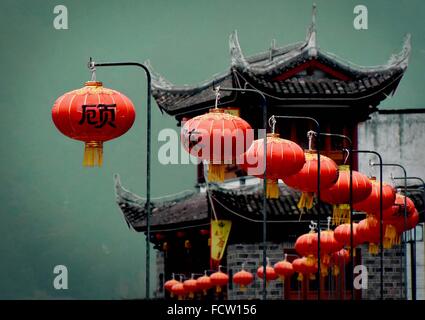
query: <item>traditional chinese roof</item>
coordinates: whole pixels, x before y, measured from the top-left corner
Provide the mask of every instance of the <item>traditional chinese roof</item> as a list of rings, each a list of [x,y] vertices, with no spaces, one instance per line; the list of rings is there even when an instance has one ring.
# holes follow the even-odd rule
[[[248,223],[262,223],[262,190],[261,185],[257,184],[232,188],[211,184],[209,198],[205,192],[186,191],[172,196],[164,197],[160,199],[153,199],[151,225],[152,231],[163,231],[189,228],[197,226],[207,225],[214,214],[213,209],[218,219],[228,219]],[[287,221],[296,222],[300,219],[305,222],[317,219],[318,210],[316,206],[306,212],[302,212],[297,206],[301,193],[280,183],[281,196],[277,199],[267,199],[267,214],[269,222],[280,221]],[[146,232],[146,200],[123,187],[117,174],[115,180],[116,199],[119,206],[129,227],[139,232]],[[410,186],[408,194],[414,202],[419,212],[422,222],[424,215],[424,204],[421,189],[417,186]],[[332,207],[322,202],[321,213],[323,223],[332,213]]]
[[[213,88],[217,86],[235,88],[254,88],[266,94],[269,102],[277,105],[301,103],[315,105],[341,104],[345,105],[362,104],[372,112],[379,103],[389,95],[393,94],[407,67],[411,49],[410,42],[410,35],[407,35],[401,52],[392,56],[385,65],[370,67],[364,67],[355,65],[319,48],[317,43],[316,16],[314,7],[313,12],[313,20],[304,41],[282,47],[276,47],[274,40],[270,49],[266,51],[253,56],[247,57],[243,54],[236,30],[229,36],[230,68],[225,72],[215,76],[201,84],[189,86],[179,86],[173,84],[157,73],[153,69],[148,62],[148,66],[152,74],[152,85],[153,95],[159,107],[165,112],[178,118],[187,115],[191,115],[212,106],[215,98]],[[241,95],[229,92],[221,92],[221,105],[237,104]]]

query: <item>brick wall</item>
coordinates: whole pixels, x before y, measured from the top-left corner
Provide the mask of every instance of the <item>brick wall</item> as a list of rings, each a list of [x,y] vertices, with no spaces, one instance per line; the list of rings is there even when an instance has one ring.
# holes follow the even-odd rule
[[[259,266],[262,265],[262,252],[263,248],[261,244],[230,244],[227,249],[227,268],[234,274],[241,270],[241,264],[245,262],[244,269],[254,274],[254,283],[247,287],[245,292],[241,291],[238,286],[234,285],[228,289],[228,298],[231,300],[254,299],[261,299],[262,295],[263,281],[257,277],[256,273]],[[277,244],[267,243],[267,257],[269,258],[272,265],[283,259],[283,249],[289,246],[284,244]],[[281,281],[277,280],[275,281],[269,281],[267,288],[267,299],[274,300],[282,299],[283,293],[283,286]]]
[[[403,257],[403,249],[400,245],[390,249],[384,249],[383,265],[384,267],[383,281],[384,299],[389,300],[404,299],[405,296],[404,291],[405,276],[404,272],[405,268],[404,264],[405,260]],[[367,267],[368,273],[368,289],[362,290],[362,299],[367,300],[375,300],[380,299],[380,255],[373,255],[369,254],[367,245],[363,245],[361,248],[362,256],[362,264]]]

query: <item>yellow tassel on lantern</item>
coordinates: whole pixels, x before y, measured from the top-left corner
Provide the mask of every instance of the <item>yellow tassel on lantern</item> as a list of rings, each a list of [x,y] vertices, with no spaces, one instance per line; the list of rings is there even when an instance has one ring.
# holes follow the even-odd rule
[[[224,164],[209,164],[208,169],[208,178],[209,182],[223,182],[225,177],[225,171],[226,165]]]
[[[189,298],[193,299],[194,297],[194,293],[192,292],[189,293]]]
[[[278,199],[280,194],[279,186],[278,185],[278,180],[268,179],[267,178],[266,196],[266,198],[271,199]]]
[[[384,239],[384,248],[387,249],[391,248],[393,245],[397,243],[397,238],[398,236],[396,228],[392,225],[387,225],[385,230]]]
[[[192,246],[189,240],[185,240],[185,241],[184,245],[185,249],[189,250],[193,247]]]
[[[321,267],[321,276],[324,277],[328,276],[328,266],[324,263],[322,262],[320,263]]]
[[[246,286],[244,285],[240,285],[240,288],[239,288],[241,292],[246,292],[247,290]]]
[[[350,206],[347,204],[340,204],[336,205],[333,205],[333,216],[332,220],[334,225],[338,225],[346,223],[350,223]]]
[[[379,247],[378,245],[373,243],[369,243],[369,250],[368,250],[370,254],[375,255],[377,255],[379,252]]]
[[[346,249],[350,254],[351,256],[351,247],[349,246],[347,246]],[[353,249],[353,257],[356,257],[356,251],[357,250]]]
[[[337,277],[340,273],[340,269],[338,265],[334,265],[332,269],[333,276]]]
[[[219,293],[223,290],[222,289],[221,286],[216,286],[216,292]]]
[[[303,281],[303,275],[301,272],[299,273],[298,274],[297,280],[299,281]]]
[[[331,258],[329,254],[324,254],[322,259],[321,263],[323,263],[323,265],[329,265]]]
[[[183,300],[183,298],[180,294],[178,297],[178,300]]]
[[[316,278],[315,274],[310,274],[309,277],[310,280],[315,280]]]
[[[316,258],[312,255],[308,255],[306,258],[306,264],[309,266],[313,266],[316,262]]]
[[[298,208],[301,209],[305,209],[303,208],[310,209],[313,207],[314,193],[306,192],[302,192],[300,199],[297,205]]]
[[[103,162],[103,143],[100,141],[91,141],[85,143],[84,157],[83,162],[83,166],[88,167],[98,166],[101,167]]]

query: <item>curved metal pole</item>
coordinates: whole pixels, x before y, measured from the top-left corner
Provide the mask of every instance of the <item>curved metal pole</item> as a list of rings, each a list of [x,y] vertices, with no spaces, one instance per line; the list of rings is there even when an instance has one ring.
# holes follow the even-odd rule
[[[411,280],[412,300],[416,300],[417,289],[416,286],[416,229],[414,229],[413,233],[414,237],[412,240],[412,236],[410,241],[411,247]],[[425,207],[425,182],[422,178],[418,177],[408,176],[410,177],[393,177],[394,180],[417,180],[421,182],[423,186],[422,196],[423,198],[423,204]],[[405,187],[405,192],[406,194],[407,190]],[[425,214],[425,209],[424,211],[424,216]]]
[[[353,235],[354,231],[353,224],[353,186],[352,181],[353,163],[352,150],[353,152],[352,140],[347,136],[342,134],[326,133],[322,133],[323,136],[336,137],[346,140],[348,142],[349,146],[348,152],[349,156],[349,196],[350,218],[350,253],[351,271],[352,279],[354,282],[354,239]],[[352,283],[351,288],[351,300],[354,300],[354,286]]]
[[[320,225],[321,220],[320,187],[320,135],[321,135],[319,122],[315,119],[311,117],[297,116],[272,116],[276,118],[289,119],[294,119],[307,120],[311,121],[315,123],[317,132],[316,133],[316,146],[317,160],[318,158],[317,165],[317,200],[318,216],[317,220],[318,230],[318,277],[319,281],[318,292],[318,300],[322,299],[321,298],[321,287],[320,283],[321,279],[321,272],[320,241],[320,232],[321,234]]]
[[[151,189],[151,75],[148,68],[144,65],[140,63],[132,62],[103,63],[96,63],[93,61],[91,66],[100,67],[129,66],[135,66],[143,69],[145,72],[147,80],[147,126],[146,130],[147,134],[146,139],[147,139],[146,168],[146,201],[147,213],[146,224],[147,226],[146,239],[146,299],[150,299],[150,239],[151,227],[150,223],[151,213],[151,197],[150,193]]]
[[[405,191],[404,204],[404,227],[406,230],[407,224],[407,198],[406,200],[407,194],[407,174],[406,170],[403,166],[399,164],[389,163],[381,163],[381,166],[383,166],[398,167],[402,169],[404,174],[404,187]],[[404,273],[405,283],[404,287],[405,297],[407,300],[407,265],[406,248],[405,233],[404,231],[402,235],[403,251],[405,259]],[[403,278],[403,256],[401,259],[401,278]],[[403,290],[401,290],[401,293],[400,298],[403,299]],[[375,166],[375,165],[372,161],[370,164],[371,166]],[[402,286],[403,288],[403,283]]]
[[[357,153],[362,153],[373,154],[377,156],[379,160],[380,176],[380,186],[379,209],[380,231],[380,299],[383,300],[383,271],[384,273],[383,264],[383,228],[383,196],[382,198],[383,192],[383,168],[382,157],[378,152],[369,150],[352,150],[352,152]]]
[[[266,245],[267,237],[267,200],[266,196],[267,190],[267,177],[266,173],[267,169],[267,136],[266,131],[263,140],[264,147],[263,148],[264,167],[263,180],[263,207],[262,205],[263,213],[263,262],[262,260],[263,268],[263,290],[262,294],[263,296],[263,300],[267,300],[267,284],[266,279],[267,257],[267,249]],[[261,107],[263,111],[263,129],[267,131],[267,101],[265,95],[261,92],[255,89],[251,89],[225,88],[219,87],[219,91],[240,92],[244,93],[248,92],[255,93],[261,97]]]

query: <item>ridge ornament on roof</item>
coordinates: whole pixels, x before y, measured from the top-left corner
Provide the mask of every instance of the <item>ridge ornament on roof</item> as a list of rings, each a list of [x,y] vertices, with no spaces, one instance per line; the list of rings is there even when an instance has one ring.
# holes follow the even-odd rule
[[[308,28],[305,40],[300,42],[277,48],[274,41],[268,50],[246,58],[241,48],[237,31],[232,32],[229,37],[230,65],[229,69],[223,73],[214,75],[208,80],[196,85],[174,85],[154,70],[148,61],[147,65],[152,74],[152,92],[160,109],[180,120],[184,117],[190,117],[204,112],[214,104],[215,96],[213,90],[216,86],[235,88],[251,87],[260,91],[269,98],[269,103],[279,107],[284,100],[286,104],[304,104],[313,106],[322,105],[361,105],[363,117],[376,110],[377,105],[394,92],[407,68],[411,51],[410,34],[406,36],[402,49],[399,53],[393,54],[385,64],[368,67],[356,65],[333,54],[322,50],[318,47],[316,22],[317,8],[313,4],[311,24]],[[242,97],[236,93],[228,92],[222,92],[221,106],[236,104]]]

